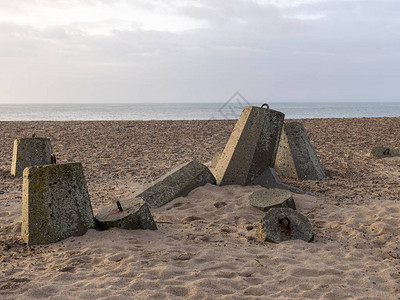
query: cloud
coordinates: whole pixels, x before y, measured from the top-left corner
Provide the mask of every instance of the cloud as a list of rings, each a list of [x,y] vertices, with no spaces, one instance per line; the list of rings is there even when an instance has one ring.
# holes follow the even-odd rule
[[[0,19],[4,22],[12,22],[21,25],[30,26],[42,29],[53,26],[68,26],[80,29],[88,34],[102,34],[107,35],[113,30],[133,30],[138,29],[176,32],[198,28],[202,28],[208,26],[201,20],[194,20],[183,15],[177,14],[179,7],[184,6],[185,1],[173,1],[169,2],[161,1],[150,1],[146,2],[141,0],[131,1],[98,1],[94,0],[90,1],[45,1],[18,1],[12,5],[8,3],[4,5],[0,11]]]
[[[124,1],[120,0],[52,1],[37,0],[0,1],[0,61],[2,65],[0,73],[0,101],[103,101],[107,102],[142,101],[224,101],[235,91],[240,90],[248,99],[261,100],[268,98],[282,101],[331,100],[396,100],[398,93],[397,82],[399,77],[400,23],[396,13],[400,7],[398,1],[352,1],[338,0],[276,1],[270,0],[210,1]]]

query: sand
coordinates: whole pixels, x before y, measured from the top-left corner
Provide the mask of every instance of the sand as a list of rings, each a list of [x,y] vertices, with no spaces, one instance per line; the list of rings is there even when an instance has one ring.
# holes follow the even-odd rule
[[[148,121],[76,122],[0,122],[1,137],[0,148],[0,298],[5,299],[177,299],[181,298],[202,299],[400,299],[400,158],[378,160],[367,156],[372,147],[382,145],[399,150],[400,118],[318,119],[300,120],[305,126],[328,177],[321,181],[284,180],[288,184],[316,193],[317,197],[306,195],[294,195],[297,209],[309,218],[315,232],[315,242],[290,241],[279,244],[262,243],[254,238],[256,226],[265,214],[249,205],[249,195],[262,187],[218,186],[208,185],[195,189],[186,197],[181,197],[158,209],[152,209],[159,231],[139,230],[132,231],[116,229],[105,231],[90,230],[83,236],[70,238],[52,245],[26,247],[20,239],[22,179],[10,176],[13,140],[18,137],[41,136],[50,138],[59,163],[81,161],[84,167],[94,212],[107,205],[131,193],[141,185],[155,179],[176,165],[194,159],[204,163],[208,162],[216,151],[222,150],[234,125],[235,121]]]

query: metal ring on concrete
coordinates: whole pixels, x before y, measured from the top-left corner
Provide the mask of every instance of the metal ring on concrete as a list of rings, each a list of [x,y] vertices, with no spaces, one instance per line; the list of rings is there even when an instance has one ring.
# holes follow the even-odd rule
[[[263,107],[266,106],[268,107],[265,109],[269,109],[269,105],[265,103],[263,104],[262,104],[261,108],[265,108]]]
[[[123,211],[123,209],[121,204],[118,200],[116,203],[119,210],[122,211]]]
[[[280,224],[284,225],[287,229],[290,228],[291,221],[290,220],[288,217],[281,217],[283,218],[279,218],[279,220],[278,220]],[[285,221],[287,222],[284,222]]]

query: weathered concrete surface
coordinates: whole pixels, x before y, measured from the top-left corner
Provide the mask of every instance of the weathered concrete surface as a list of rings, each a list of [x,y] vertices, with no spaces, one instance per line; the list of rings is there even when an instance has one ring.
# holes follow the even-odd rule
[[[215,184],[215,178],[208,168],[202,164],[196,161],[192,161],[181,165],[155,181],[140,191],[128,197],[128,199],[139,197],[143,199],[151,208],[158,208],[178,197],[186,196],[191,191],[196,188],[204,185],[208,183]]]
[[[116,204],[104,208],[95,216],[96,226],[101,230],[105,230],[114,227],[125,229],[144,229],[157,230],[157,227],[152,216],[147,204],[143,199],[139,198],[134,198],[132,199],[127,199],[120,201],[121,206],[123,210],[119,210]]]
[[[277,188],[281,185],[283,184],[280,179],[279,177],[273,168],[269,167],[259,176],[253,181],[249,184],[252,185],[259,185],[268,188]]]
[[[26,138],[18,139],[14,140],[13,154],[12,161],[11,171],[11,175],[16,176],[22,176],[23,172],[26,167],[44,165],[51,164],[51,159],[52,149],[50,139],[44,138],[34,137],[36,138]]]
[[[88,228],[94,228],[95,224],[83,169],[81,163],[67,163],[69,164],[49,165],[26,168],[23,173],[22,221],[22,237],[25,242],[30,245],[35,244],[47,244],[56,242],[72,236],[84,235]]]
[[[300,239],[309,242],[313,241],[314,235],[311,225],[306,217],[295,210],[288,208],[271,208],[265,215],[260,223],[256,233],[256,237],[263,241],[278,243],[289,240]]]
[[[376,158],[383,158],[396,157],[400,156],[400,153],[397,151],[396,150],[385,147],[376,146],[378,147],[374,147],[371,151],[370,156]]]
[[[213,157],[210,164],[210,168],[215,169],[222,154],[222,152],[216,152]]]
[[[219,185],[229,185],[233,184],[242,185],[246,185],[252,182],[266,170],[274,164],[284,118],[284,114],[274,110],[250,106],[245,106],[237,122],[214,171],[214,175]]]
[[[273,188],[271,189],[266,189],[257,191],[251,194],[249,198],[251,205],[259,210],[267,212],[270,209],[274,207],[288,207],[293,209],[297,209],[296,208],[292,193],[290,191],[282,189]]]
[[[294,161],[289,143],[285,125],[283,125],[278,149],[277,153],[274,167],[277,173],[281,176],[288,178],[298,178],[296,167]]]
[[[310,180],[322,180],[325,176],[324,171],[320,162],[312,145],[308,135],[303,125],[298,122],[294,122],[290,123],[285,123],[282,131],[274,167],[277,173],[281,176],[290,178]]]
[[[269,168],[266,170],[258,177],[252,182],[251,181],[250,185],[258,185],[267,188],[276,188],[288,190],[294,193],[303,194],[308,194],[314,196],[318,196],[315,194],[289,185],[282,183],[279,177],[273,168]]]

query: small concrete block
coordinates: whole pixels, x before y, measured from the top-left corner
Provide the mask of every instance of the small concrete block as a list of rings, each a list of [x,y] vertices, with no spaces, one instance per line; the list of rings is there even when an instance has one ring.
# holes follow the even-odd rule
[[[284,119],[284,114],[274,110],[250,106],[245,106],[235,126],[215,169],[214,174],[219,185],[229,185],[233,184],[240,185],[246,185],[251,183],[267,169],[274,164],[280,136]]]
[[[34,137],[36,138],[26,138],[18,139],[14,140],[13,154],[12,161],[11,171],[11,175],[16,176],[22,176],[23,172],[26,167],[44,165],[51,164],[51,159],[52,149],[50,139],[44,138]]]
[[[90,228],[95,228],[95,224],[83,169],[81,163],[67,163],[69,164],[49,165],[34,167],[29,167],[24,170],[23,175],[22,216],[22,238],[29,245],[54,243],[69,237],[83,235]]]
[[[156,225],[146,202],[140,198],[134,198],[132,199],[127,199],[120,201],[122,211],[118,208],[117,204],[105,207],[95,216],[96,222],[96,227],[101,230],[105,230],[114,227],[125,229],[143,229],[158,230]]]
[[[158,208],[178,197],[182,197],[188,195],[191,190],[204,185],[208,183],[215,184],[216,181],[213,175],[207,167],[200,163],[192,160],[191,162],[181,165],[155,181],[142,190],[128,197],[128,199],[139,197],[143,199],[151,208]]]
[[[296,208],[292,193],[290,191],[282,189],[273,188],[271,189],[266,189],[257,191],[251,194],[249,198],[250,200],[250,204],[254,207],[262,211],[266,212],[273,207],[288,207],[293,209],[297,209]]]
[[[324,171],[303,125],[298,122],[293,122],[291,123],[285,123],[282,131],[274,167],[277,173],[281,176],[289,178],[312,180],[322,180],[325,176]]]
[[[383,158],[396,157],[400,156],[400,153],[396,150],[385,147],[382,147],[378,146],[373,148],[370,154],[371,157],[378,158]]]
[[[278,243],[289,240],[300,239],[309,242],[313,241],[314,235],[311,225],[306,217],[295,210],[291,208],[280,208],[274,207],[269,210],[259,224],[256,234],[256,237],[262,241]]]

